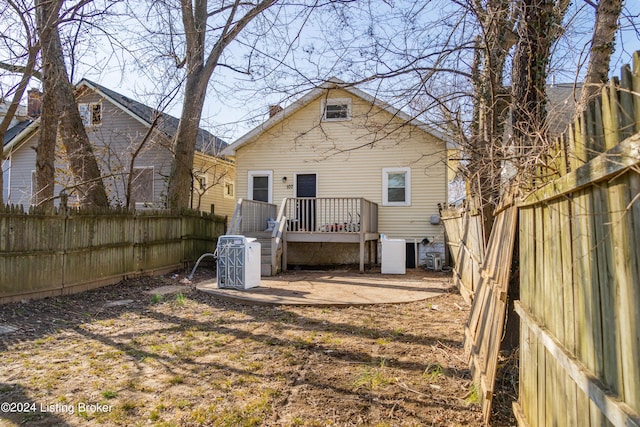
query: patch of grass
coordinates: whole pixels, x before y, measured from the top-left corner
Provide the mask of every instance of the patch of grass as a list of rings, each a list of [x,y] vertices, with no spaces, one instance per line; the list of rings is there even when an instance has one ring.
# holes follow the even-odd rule
[[[336,337],[333,333],[327,333],[322,335],[321,342],[325,344],[332,345],[338,345],[342,343],[341,339]]]
[[[39,338],[33,341],[34,343],[35,344],[40,346],[50,342],[54,341],[55,338],[51,336],[43,338]]]
[[[371,391],[379,389],[390,383],[390,379],[385,375],[385,359],[382,359],[379,366],[374,368],[368,366],[363,369],[354,382],[354,386],[355,390],[359,390],[365,388]]]
[[[392,341],[386,338],[381,338],[383,337],[376,339],[376,343],[379,345],[383,346],[387,345]]]
[[[159,404],[152,410],[149,416],[149,420],[153,421],[157,421],[161,419],[160,415],[161,413],[165,408],[164,404]]]
[[[172,385],[183,384],[185,381],[182,375],[176,375],[172,377],[171,377],[168,382]]]
[[[185,305],[187,301],[185,297],[182,293],[178,293],[175,297],[175,304],[178,306],[183,306]]]
[[[106,390],[101,393],[101,395],[106,399],[112,399],[116,397],[117,397],[117,392],[109,390]]]
[[[261,370],[264,366],[264,365],[262,362],[258,361],[253,361],[249,363],[246,368],[248,370],[253,372]]]
[[[393,335],[396,336],[400,336],[404,334],[405,332],[404,328],[400,327],[398,327],[393,330]]]
[[[469,387],[469,391],[466,396],[464,401],[468,404],[479,404],[481,401],[481,393],[478,386],[477,385],[472,383]]]
[[[195,421],[200,424],[216,426],[233,427],[239,426],[246,427],[255,427],[263,425],[267,416],[269,415],[272,409],[272,402],[273,396],[277,394],[274,390],[267,389],[256,399],[250,400],[246,405],[237,405],[221,411],[215,405],[211,405],[204,411],[198,414],[199,416]]]
[[[431,364],[427,366],[427,367],[423,373],[423,377],[427,379],[432,382],[436,380],[442,375],[444,375],[444,371],[442,367],[439,363],[434,363],[436,364]]]
[[[158,294],[154,294],[153,296],[152,294],[151,301],[150,299],[151,304],[158,304],[162,302],[164,298],[163,297],[162,295]]]
[[[189,408],[194,405],[193,404],[191,401],[185,399],[182,399],[178,400],[174,403],[175,407],[179,409],[184,409]]]
[[[99,320],[95,323],[102,326],[113,326],[115,323],[115,319],[111,318],[109,319]]]

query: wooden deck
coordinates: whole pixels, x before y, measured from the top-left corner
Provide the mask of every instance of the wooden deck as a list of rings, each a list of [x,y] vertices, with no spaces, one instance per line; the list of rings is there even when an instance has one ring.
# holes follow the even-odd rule
[[[271,246],[268,250],[272,260],[271,273],[275,274],[280,268],[285,272],[287,268],[287,244],[291,242],[314,243],[351,243],[360,245],[360,271],[364,273],[365,259],[365,252],[367,252],[369,265],[373,264],[377,258],[378,222],[378,205],[363,198],[288,198],[283,200],[279,210],[276,205],[248,200],[239,200],[227,234],[240,234],[247,235],[268,229],[268,219],[274,219],[271,238]]]

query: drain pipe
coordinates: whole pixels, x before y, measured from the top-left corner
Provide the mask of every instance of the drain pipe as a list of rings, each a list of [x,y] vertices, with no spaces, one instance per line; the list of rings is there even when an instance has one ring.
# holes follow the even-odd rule
[[[192,271],[188,277],[189,280],[191,281],[196,270],[199,265],[199,264],[205,257],[210,256],[214,258],[215,259],[217,259],[217,247],[215,253],[206,253],[200,256],[195,265]]]

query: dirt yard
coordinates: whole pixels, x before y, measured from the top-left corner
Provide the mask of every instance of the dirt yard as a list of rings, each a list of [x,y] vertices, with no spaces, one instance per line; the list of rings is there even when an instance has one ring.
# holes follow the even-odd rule
[[[460,296],[453,292],[425,301],[408,304],[334,308],[251,306],[221,300],[181,283],[184,274],[134,280],[78,295],[0,306],[0,425],[26,424],[34,426],[75,425],[241,426],[480,426],[482,413],[462,354],[463,326],[470,311]],[[501,379],[502,397],[496,397],[493,425],[504,426],[514,423],[508,413],[514,385]],[[181,286],[166,294],[153,289],[172,285]]]

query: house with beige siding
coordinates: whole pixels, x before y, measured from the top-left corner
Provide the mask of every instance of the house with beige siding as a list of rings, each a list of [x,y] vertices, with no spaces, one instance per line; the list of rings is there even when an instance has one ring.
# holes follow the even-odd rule
[[[138,102],[96,83],[83,79],[76,87],[76,95],[79,109],[100,168],[110,201],[114,205],[126,205],[129,198],[138,209],[163,209],[166,205],[167,187],[172,161],[171,142],[178,125],[178,119]],[[219,155],[228,144],[202,129],[199,132],[193,168],[193,191],[191,204],[192,208],[208,212],[214,209],[216,214],[231,215],[235,205],[235,164],[230,160]],[[3,146],[5,157],[3,164],[5,203],[31,205],[34,196],[35,162],[35,150],[39,137],[39,118],[33,116],[15,126],[13,131],[7,133]],[[61,143],[56,161],[56,178],[55,195],[68,194],[70,204],[74,202],[73,179],[66,165]],[[29,102],[37,103],[38,99],[30,94]],[[38,111],[31,104],[28,109]]]
[[[259,233],[261,228],[274,227],[269,238],[277,238],[278,244],[262,243],[283,255],[281,260],[276,253],[269,254],[273,260],[271,271],[291,265],[314,265],[359,263],[362,271],[367,253],[369,262],[377,262],[378,237],[405,239],[407,243],[408,266],[421,264],[420,255],[435,249],[434,244],[440,243],[438,250],[443,251],[443,229],[438,216],[438,203],[447,203],[447,148],[453,147],[448,138],[420,121],[363,91],[334,79],[312,90],[286,108],[271,108],[271,117],[227,147],[223,153],[235,157],[237,197],[242,200],[237,207],[245,212],[233,217],[230,232]],[[259,213],[259,207],[271,205],[271,214]],[[263,223],[265,215],[278,222]]]

